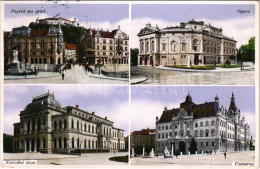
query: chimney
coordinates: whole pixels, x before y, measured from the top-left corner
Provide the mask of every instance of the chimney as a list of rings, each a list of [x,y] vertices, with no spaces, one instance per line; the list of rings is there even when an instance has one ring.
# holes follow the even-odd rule
[[[79,105],[76,105],[76,109],[79,109]]]
[[[105,120],[107,120],[107,117],[105,117]]]
[[[95,112],[92,112],[92,115],[95,115]]]

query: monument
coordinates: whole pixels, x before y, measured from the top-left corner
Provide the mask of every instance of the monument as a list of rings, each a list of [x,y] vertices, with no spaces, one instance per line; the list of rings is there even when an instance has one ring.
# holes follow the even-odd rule
[[[153,147],[150,153],[149,152],[149,157],[154,158],[154,152]]]
[[[8,73],[13,74],[19,74],[24,72],[22,71],[24,70],[20,69],[20,63],[18,59],[18,50],[13,50],[13,58],[10,65],[10,69],[8,69]]]
[[[168,151],[167,147],[165,147],[164,154],[164,158],[172,158],[172,156],[170,156],[170,152]]]

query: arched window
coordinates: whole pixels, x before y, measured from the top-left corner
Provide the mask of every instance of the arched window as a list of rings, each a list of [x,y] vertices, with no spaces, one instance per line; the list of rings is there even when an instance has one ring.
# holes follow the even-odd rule
[[[144,49],[144,42],[142,42],[141,45],[141,50],[143,53]]]
[[[196,129],[195,133],[195,137],[198,137],[198,131]]]
[[[67,139],[65,137],[63,141],[64,143],[64,148],[67,148]]]
[[[200,122],[200,127],[203,127],[203,122]]]
[[[209,135],[209,130],[206,130],[206,137],[210,136]]]
[[[149,51],[149,42],[146,42],[146,48],[145,46],[146,49],[145,50],[146,52]]]
[[[80,142],[78,137],[77,142],[77,147],[79,150],[80,146]]]
[[[213,119],[211,122],[211,126],[215,126],[215,121]]]
[[[215,136],[215,130],[213,128],[211,131],[211,135],[214,136]]]
[[[200,132],[200,137],[203,137],[204,135],[204,133],[202,129]]]
[[[87,146],[87,142],[85,138],[84,143],[84,147],[86,150]]]
[[[74,138],[72,138],[72,148],[74,148]]]
[[[209,126],[209,122],[207,120],[206,122],[206,126]]]
[[[79,121],[77,121],[77,128],[79,131]]]
[[[88,146],[90,150],[91,146],[90,143],[91,143],[89,139],[88,142]]]
[[[60,137],[59,140],[59,148],[62,148],[62,141]]]
[[[87,127],[86,122],[84,126],[84,131],[87,131]]]
[[[62,129],[62,121],[60,119],[59,124],[59,129]]]
[[[57,127],[57,121],[54,121],[54,128],[56,131]]]
[[[57,141],[55,137],[54,142],[54,149],[58,148],[57,147],[56,142]]]
[[[172,41],[171,44],[171,49],[172,51],[176,51],[176,49],[177,43],[174,41]]]
[[[94,146],[94,140],[92,140],[92,149],[96,148]]]
[[[64,119],[64,129],[67,129],[67,121],[68,120]]]
[[[43,140],[43,148],[46,148],[46,141],[44,137]]]
[[[74,127],[74,120],[72,118],[71,125],[72,130]]]
[[[154,41],[152,41],[151,44],[151,50],[154,51]]]

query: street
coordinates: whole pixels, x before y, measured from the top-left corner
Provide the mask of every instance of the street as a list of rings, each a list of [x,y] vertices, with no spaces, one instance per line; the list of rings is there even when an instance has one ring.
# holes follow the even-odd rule
[[[228,152],[225,160],[224,157],[223,153],[218,154],[206,155],[207,154],[201,155],[182,156],[178,156],[177,160],[176,157],[172,158],[168,158],[164,159],[162,155],[157,158],[145,158],[139,157],[131,158],[130,161],[130,165],[181,165],[198,166],[200,165],[207,166],[226,165],[231,166],[233,161],[234,162],[255,162],[255,151],[245,151],[241,152],[242,151],[238,152]]]
[[[5,76],[4,79],[4,83],[7,84],[58,84],[128,84],[128,82],[126,81],[113,79],[113,78],[106,77],[102,75],[100,77],[97,75],[94,77],[88,76],[85,72],[83,68],[78,65],[73,66],[75,67],[72,66],[71,70],[66,71],[64,80],[62,80],[62,75],[58,73],[48,72],[39,72],[38,76],[34,75],[31,75],[26,77],[26,80],[24,76]]]
[[[127,153],[90,153],[86,154],[83,156],[71,155],[53,154],[33,153],[4,153],[3,157],[5,161],[6,160],[10,159],[9,160],[13,159],[18,160],[26,160],[30,159],[33,160],[37,160],[37,164],[48,165],[99,165],[128,165],[127,163],[121,162],[110,161],[109,159],[110,157],[119,156],[124,156],[129,154]]]

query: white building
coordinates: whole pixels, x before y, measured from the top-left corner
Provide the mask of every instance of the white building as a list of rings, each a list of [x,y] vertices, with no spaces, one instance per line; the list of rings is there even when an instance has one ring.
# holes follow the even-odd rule
[[[172,146],[174,151],[178,149],[184,154],[188,154],[192,138],[194,138],[197,144],[197,153],[213,152],[236,151],[249,150],[250,142],[250,131],[248,123],[245,120],[244,115],[241,119],[240,111],[235,104],[234,94],[232,93],[230,105],[228,110],[219,105],[219,99],[216,95],[214,102],[206,102],[202,104],[197,104],[192,101],[192,98],[189,93],[185,101],[181,103],[179,108],[167,109],[166,106],[160,118],[161,119],[156,118],[156,126],[155,153],[162,154],[166,146],[171,152]]]
[[[139,66],[148,66],[171,65],[184,65],[189,66],[194,65],[217,64],[225,64],[227,60],[232,64],[237,64],[236,52],[236,41],[232,38],[222,35],[222,28],[218,28],[214,27],[209,24],[204,24],[204,21],[198,21],[192,20],[186,23],[181,22],[179,26],[172,27],[168,27],[161,29],[156,25],[154,28],[151,24],[147,24],[145,28],[141,29],[138,34],[140,46],[139,50],[138,63]]]
[[[63,18],[59,17],[61,18],[49,18],[41,19],[37,18],[36,20],[36,24],[45,24],[54,25],[58,25],[60,23],[61,25],[72,26],[76,26],[78,25],[77,20],[75,17],[73,21],[71,21],[67,19]]]
[[[113,126],[114,122],[107,119],[107,117],[103,118],[96,115],[94,111],[92,113],[79,109],[78,104],[74,107],[70,106],[63,107],[54,97],[54,94],[48,93],[33,98],[32,102],[25,106],[25,109],[20,112],[20,122],[14,124],[14,140],[13,148],[14,152],[30,152],[53,153],[71,153],[78,149],[91,150],[97,150],[118,151],[125,148],[124,131]]]

